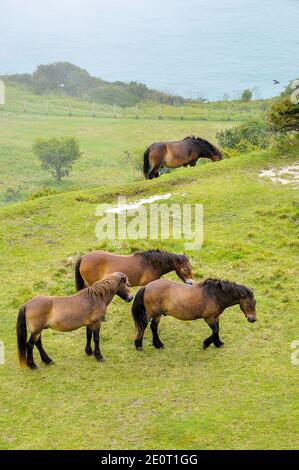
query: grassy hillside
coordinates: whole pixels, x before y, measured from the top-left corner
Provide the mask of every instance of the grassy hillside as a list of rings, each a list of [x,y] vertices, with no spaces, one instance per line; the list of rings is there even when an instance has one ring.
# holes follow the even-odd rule
[[[298,194],[292,186],[274,184],[257,176],[260,169],[288,164],[291,157],[264,152],[177,171],[153,181],[140,181],[122,186],[102,187],[100,179],[90,181],[99,185],[97,189],[76,191],[4,207],[0,209],[1,252],[5,255],[1,267],[0,338],[6,345],[6,364],[0,366],[1,378],[0,448],[46,448],[159,449],[298,448],[298,368],[290,362],[290,343],[298,337],[299,326],[297,281],[298,229]],[[196,279],[217,276],[246,284],[255,290],[258,320],[254,325],[248,324],[237,306],[223,313],[220,325],[224,348],[202,350],[202,340],[211,333],[203,321],[181,322],[167,317],[161,320],[161,337],[166,346],[165,350],[154,350],[147,331],[144,351],[138,354],[133,347],[134,329],[129,306],[120,300],[114,300],[102,329],[102,350],[107,362],[100,364],[84,355],[85,330],[62,334],[50,331],[44,333],[45,348],[57,363],[51,369],[41,365],[37,372],[19,369],[16,354],[15,322],[19,305],[38,292],[66,295],[74,292],[73,278],[74,262],[77,255],[97,247],[129,253],[134,250],[158,247],[180,252],[184,251],[183,243],[172,240],[154,243],[150,241],[100,242],[95,239],[95,209],[100,202],[116,202],[116,194],[125,194],[133,201],[144,195],[172,193],[171,202],[204,203],[204,244],[201,251],[190,253]],[[140,145],[158,133],[163,137],[186,134],[186,124],[167,122],[147,122],[146,128],[135,122],[95,122],[93,129],[83,120],[69,120],[61,133],[67,134],[81,131],[82,146],[93,162],[98,151],[98,142],[106,142],[99,155],[101,159],[109,159],[108,141],[112,141],[110,160],[126,147]],[[19,145],[20,166],[17,175],[8,177],[28,180],[27,166],[21,158],[24,153],[30,158],[30,142],[36,135],[58,133],[59,121],[6,116],[5,137],[8,147]],[[211,127],[188,123],[188,133],[197,129],[212,133]],[[94,172],[94,168],[82,178],[82,187]],[[104,182],[113,174],[101,174]],[[36,164],[32,184],[39,171]]]
[[[151,143],[158,140],[173,140],[194,134],[215,142],[215,132],[244,120],[262,117],[268,103],[263,101],[249,103],[229,102],[202,104],[188,104],[179,107],[154,104],[144,104],[138,108],[116,108],[117,118],[114,118],[114,110],[112,106],[104,105],[94,107],[89,102],[59,95],[39,96],[14,85],[8,85],[6,89],[6,104],[0,115],[0,204],[28,198],[34,192],[46,186],[59,191],[126,182],[130,182],[139,178],[138,163],[142,161],[143,150]],[[64,136],[74,136],[78,138],[83,154],[82,160],[77,162],[71,175],[58,184],[52,178],[48,173],[41,169],[40,163],[32,153],[33,142],[38,137]],[[124,152],[129,152],[135,162],[129,162]],[[135,119],[137,111],[140,119]]]

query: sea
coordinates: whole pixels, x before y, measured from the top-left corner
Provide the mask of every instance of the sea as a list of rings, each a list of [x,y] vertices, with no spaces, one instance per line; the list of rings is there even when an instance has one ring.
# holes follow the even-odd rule
[[[137,81],[159,90],[191,98],[202,98],[213,100],[228,98],[238,98],[245,88],[252,88],[255,98],[267,98],[279,94],[289,82],[299,76],[299,0],[50,0],[0,0],[0,74],[32,73],[38,65],[59,61],[68,61],[88,70],[91,74],[109,81]]]

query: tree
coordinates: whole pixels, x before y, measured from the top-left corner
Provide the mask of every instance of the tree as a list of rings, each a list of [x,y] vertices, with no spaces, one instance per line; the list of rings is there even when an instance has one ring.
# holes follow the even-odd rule
[[[51,172],[52,176],[56,178],[57,181],[61,181],[62,178],[69,175],[73,167],[74,162],[82,155],[80,151],[79,144],[76,138],[70,137],[66,137],[58,138],[54,137],[47,140],[39,138],[35,142],[33,146],[33,152],[38,157],[42,164],[42,168]]]
[[[299,103],[296,104],[292,102],[289,96],[284,96],[271,107],[268,114],[268,125],[270,130],[276,132],[284,133],[291,132],[299,132]]]
[[[249,89],[245,89],[242,94],[242,101],[248,102],[251,101],[252,97],[252,91]]]

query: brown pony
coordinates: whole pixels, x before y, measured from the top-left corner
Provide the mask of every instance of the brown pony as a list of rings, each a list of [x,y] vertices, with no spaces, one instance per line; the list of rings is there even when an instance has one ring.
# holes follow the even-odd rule
[[[97,361],[103,361],[99,346],[101,322],[106,313],[106,309],[116,294],[128,303],[134,298],[130,291],[127,276],[121,272],[116,272],[90,287],[84,289],[75,295],[64,297],[45,296],[40,295],[33,298],[20,308],[17,321],[17,336],[19,359],[21,365],[33,369],[37,368],[33,358],[33,349],[35,345],[40,353],[41,360],[48,365],[54,363],[44,350],[42,345],[41,336],[43,329],[48,328],[63,332],[72,331],[84,326],[88,325],[93,334],[95,346],[94,355]],[[27,343],[27,330],[26,323],[31,333],[29,341]]]
[[[205,350],[212,342],[218,348],[222,347],[224,343],[220,340],[219,333],[219,316],[225,309],[234,305],[239,304],[248,321],[252,323],[256,321],[255,301],[253,291],[243,285],[239,285],[231,282],[217,279],[207,279],[201,283],[188,286],[164,279],[160,279],[152,282],[138,291],[135,297],[132,309],[132,314],[135,322],[137,333],[135,341],[135,346],[137,350],[142,349],[143,336],[149,320],[151,319],[151,327],[154,347],[159,349],[164,347],[158,335],[158,325],[162,315],[170,315],[181,320],[194,320],[199,318],[203,318],[212,330],[212,335],[204,340],[203,345]]]
[[[131,286],[143,286],[171,271],[176,271],[176,273],[186,284],[192,284],[192,270],[190,262],[187,256],[168,252],[163,250],[149,250],[147,251],[137,252],[132,255],[122,255],[101,251],[93,251],[78,259],[75,269],[75,273],[76,287],[78,291],[84,288],[85,285],[91,285],[95,282],[102,279],[106,275],[116,271],[120,271],[126,274]],[[92,332],[88,326],[86,333],[87,343],[85,349],[86,354],[92,355],[91,342]]]
[[[183,140],[171,142],[157,142],[152,144],[144,153],[144,160],[143,171],[145,179],[151,179],[159,176],[159,170],[161,167],[170,168],[177,168],[183,166],[195,166],[198,159],[201,158],[208,158],[214,161],[222,160],[222,154],[215,146],[206,140],[192,136],[187,136]]]

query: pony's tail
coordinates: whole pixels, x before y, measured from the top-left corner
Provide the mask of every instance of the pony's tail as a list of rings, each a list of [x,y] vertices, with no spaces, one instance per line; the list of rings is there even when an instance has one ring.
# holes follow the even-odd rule
[[[136,328],[140,331],[145,329],[148,323],[148,317],[144,304],[144,297],[145,287],[142,287],[137,293],[135,296],[134,301],[132,307],[132,314],[135,324]]]
[[[78,291],[82,290],[85,286],[85,284],[80,272],[80,267],[82,259],[82,257],[79,257],[76,263],[75,268],[75,282],[77,291]]]
[[[144,153],[143,171],[143,172],[145,179],[149,179],[150,167],[149,159],[150,147],[149,148],[148,147]]]
[[[26,315],[26,305],[24,305],[20,308],[18,316],[16,329],[17,331],[17,339],[18,351],[19,361],[21,366],[24,367],[26,366],[26,359],[27,357],[26,352],[27,336]]]

